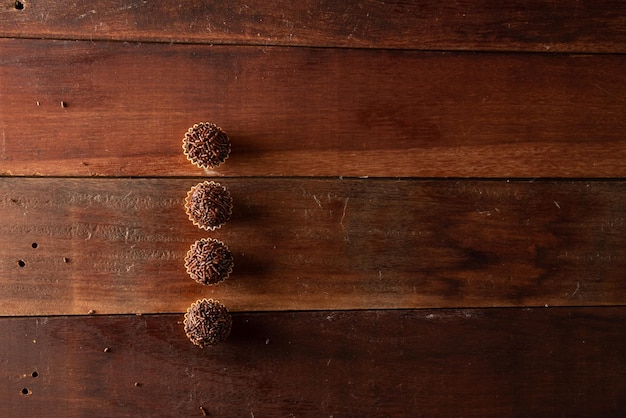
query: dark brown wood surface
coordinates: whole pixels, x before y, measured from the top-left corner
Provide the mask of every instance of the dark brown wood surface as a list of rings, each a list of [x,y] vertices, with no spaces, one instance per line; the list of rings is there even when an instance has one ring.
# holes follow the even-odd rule
[[[0,417],[61,416],[391,417],[440,416],[626,416],[626,52],[626,2],[610,0],[487,1],[483,0],[189,1],[98,1],[5,0],[0,6],[0,336]],[[233,333],[227,343],[203,351],[186,340],[181,323],[184,309],[201,296],[218,298],[234,313]],[[217,178],[231,190],[235,204],[232,220],[210,234],[194,227],[183,211],[183,198],[201,176]],[[183,269],[183,256],[195,239],[209,236],[224,240],[234,252],[236,266],[229,280],[211,288],[194,283]],[[180,148],[185,130],[200,121],[216,122],[231,136],[233,152],[226,164],[213,171],[198,170],[185,159]]]
[[[5,0],[0,7],[0,36],[17,37],[102,40],[116,40],[237,44],[448,50],[510,50],[552,52],[626,52],[626,3],[618,0],[567,0],[529,1],[515,0],[502,2],[487,0],[397,0],[390,1],[368,0],[309,0],[297,1],[231,0],[215,2],[196,0],[173,2],[167,0],[145,1],[112,0],[60,2],[53,0],[22,0],[23,8],[16,9],[14,0]]]
[[[612,305],[626,303],[626,183],[597,181],[434,181],[375,179],[222,179],[234,198],[233,218],[217,232],[202,231],[191,223],[182,209],[187,191],[202,179],[136,179],[0,178],[1,209],[4,221],[0,226],[0,292],[5,296],[0,309],[2,315],[63,314],[157,312],[183,312],[192,301],[204,294],[219,298],[235,311],[492,306]],[[200,286],[186,275],[182,260],[193,241],[208,236],[224,240],[235,256],[235,270],[227,281],[214,286]]]
[[[227,344],[203,350],[189,343],[181,327],[182,315],[6,318],[0,319],[3,342],[0,347],[4,379],[0,379],[0,416],[202,416],[201,405],[209,416],[230,417],[386,417],[619,416],[626,414],[626,314],[623,308],[533,309],[501,309],[255,313],[234,314],[233,334]]]
[[[188,176],[202,173],[186,161],[181,151],[182,137],[192,124],[207,120],[217,123],[233,138],[233,157],[211,175],[254,176],[566,177],[618,177],[626,175],[626,55],[593,56],[442,53],[395,51],[72,42],[32,40],[0,40],[1,145],[0,173],[22,175]]]

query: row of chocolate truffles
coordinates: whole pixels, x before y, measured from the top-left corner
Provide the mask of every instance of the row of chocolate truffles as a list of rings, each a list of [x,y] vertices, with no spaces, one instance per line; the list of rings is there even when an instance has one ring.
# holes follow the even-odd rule
[[[184,315],[184,331],[192,343],[202,348],[222,342],[228,338],[232,327],[232,318],[226,307],[217,300],[209,299],[202,299],[193,303]],[[185,210],[190,220],[199,228],[210,231],[220,228],[232,215],[232,197],[225,187],[214,181],[204,181],[191,188],[185,199]],[[203,238],[192,244],[184,259],[185,269],[191,278],[198,283],[206,285],[213,285],[221,282],[228,278],[234,267],[234,261],[231,251],[223,242],[210,238]],[[201,168],[214,168],[222,164],[229,156],[231,149],[230,141],[226,133],[214,124],[204,122],[195,125],[187,131],[183,140],[183,151],[189,161]]]

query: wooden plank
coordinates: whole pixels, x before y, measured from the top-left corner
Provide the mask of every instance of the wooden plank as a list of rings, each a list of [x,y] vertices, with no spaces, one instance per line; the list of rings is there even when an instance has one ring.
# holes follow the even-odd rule
[[[228,343],[202,350],[188,342],[179,323],[181,315],[11,318],[0,318],[2,370],[0,376],[1,416],[202,416],[201,405],[210,416],[257,417],[276,416],[333,417],[362,416],[426,417],[445,416],[492,417],[513,416],[623,416],[626,412],[626,338],[626,310],[622,308],[581,308],[547,309],[518,309],[265,313],[234,314],[233,332]]]
[[[191,0],[174,4],[166,0],[145,2],[117,0],[91,1],[81,0],[66,4],[52,0],[20,1],[25,6],[17,11],[14,0],[5,0],[0,9],[0,36],[14,37],[207,43],[224,44],[284,45],[414,49],[619,52],[626,52],[626,7],[623,1],[607,0],[564,0],[499,2],[475,0],[398,0],[390,1],[362,0],[357,2],[350,0],[321,1],[317,0],[293,1],[234,0],[215,2]]]
[[[626,192],[626,181],[569,181],[551,182],[294,179],[250,178],[222,180],[234,198],[234,216],[219,230],[210,233],[196,228],[187,218],[182,204],[188,190],[201,179],[119,179],[1,178],[0,183],[0,292],[3,296],[0,315],[36,315],[101,313],[182,312],[197,298],[205,296],[220,299],[233,311],[377,308],[610,305],[626,304]],[[187,276],[182,263],[185,253],[195,240],[206,236],[224,240],[235,256],[235,268],[229,280],[212,287],[201,286]]]
[[[178,45],[0,40],[4,53],[0,60],[0,125],[2,129],[0,173],[20,175],[190,176],[200,172],[183,158],[181,148],[182,136],[193,123],[209,119],[224,128],[234,140],[232,158],[211,175],[254,176],[551,177],[626,177],[626,56],[555,56],[507,54],[448,54],[398,51],[236,47]]]

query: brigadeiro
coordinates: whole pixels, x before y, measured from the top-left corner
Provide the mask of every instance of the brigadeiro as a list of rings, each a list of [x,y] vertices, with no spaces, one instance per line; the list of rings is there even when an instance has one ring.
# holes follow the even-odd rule
[[[229,156],[231,149],[231,145],[228,135],[219,127],[212,123],[206,122],[201,122],[188,129],[183,139],[183,151],[189,161],[201,168],[215,168],[224,162]]]
[[[185,208],[190,220],[197,226],[206,230],[213,230],[220,227],[230,218],[232,211],[232,197],[225,187],[213,181],[206,181],[191,188],[187,195],[185,202]]]
[[[218,240],[209,238],[199,240],[192,244],[185,258],[185,267],[187,272],[193,280],[201,284],[210,285],[218,283],[226,279],[232,271],[234,263],[233,256],[228,247],[222,242]]]
[[[202,348],[225,341],[229,335],[232,327],[232,318],[225,306],[218,301],[211,299],[203,299],[197,301],[190,306],[184,316],[184,329],[187,336],[192,343]]]

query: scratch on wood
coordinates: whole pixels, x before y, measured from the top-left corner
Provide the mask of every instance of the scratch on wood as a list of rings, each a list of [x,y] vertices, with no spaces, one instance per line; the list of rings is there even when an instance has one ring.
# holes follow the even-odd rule
[[[128,5],[120,7],[117,8],[116,11],[123,11],[131,9],[138,6],[134,5],[136,4],[132,4]]]
[[[349,200],[349,198],[348,196],[345,200],[343,210],[342,216],[340,222],[341,226],[344,227],[344,226],[343,222],[346,214],[347,205]]]
[[[614,98],[618,98],[617,97],[606,89],[602,87],[598,84],[594,84],[595,87],[601,91],[605,93],[609,96]]]
[[[2,160],[6,160],[6,138],[5,131],[3,128],[2,133],[1,154],[1,158]]]
[[[348,205],[349,197],[346,197],[344,204],[342,216],[340,220],[340,223],[341,227],[345,234],[345,240],[350,243],[351,242],[346,228],[345,227],[344,223],[344,219],[346,215],[347,205]]]
[[[79,20],[84,19],[87,15],[91,14],[95,14],[96,12],[96,10],[92,10],[94,9],[87,11],[87,13],[82,14],[78,16],[77,15],[77,20]]]
[[[321,202],[317,196],[315,195],[313,195],[313,198],[321,210],[322,208],[323,210],[321,203]]]
[[[555,205],[558,209],[562,209],[561,208],[558,202],[557,201],[553,201]]]
[[[578,280],[576,284],[576,289],[574,291],[571,295],[572,297],[576,295],[579,291],[580,289],[580,283]]]

